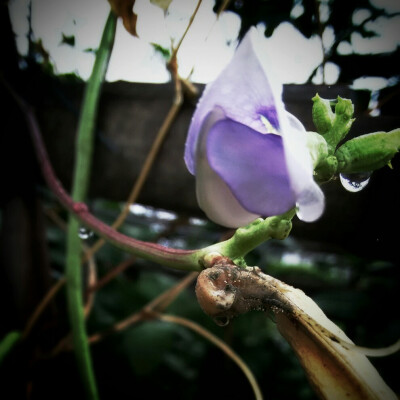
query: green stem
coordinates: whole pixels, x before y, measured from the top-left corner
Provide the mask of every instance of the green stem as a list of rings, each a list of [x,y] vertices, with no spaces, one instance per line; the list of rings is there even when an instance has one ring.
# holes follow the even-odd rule
[[[296,215],[296,207],[285,213],[277,216],[269,217],[265,219],[259,218],[248,225],[244,227],[238,228],[232,237],[226,241],[215,244],[197,251],[193,256],[202,261],[206,255],[215,252],[225,257],[229,258],[239,265],[245,264],[243,259],[245,255],[265,241],[271,239],[276,239],[283,240],[288,236],[292,227],[291,219]]]
[[[94,131],[101,86],[104,80],[114,40],[116,25],[116,16],[110,11],[103,33],[91,76],[86,86],[77,134],[76,151],[76,156],[72,194],[72,198],[76,201],[83,201],[87,193],[90,174]],[[77,219],[71,216],[69,222],[67,234],[67,247],[66,268],[68,311],[72,332],[74,349],[80,371],[89,399],[99,399],[87,338],[83,309],[81,267],[81,241],[78,235],[79,223]]]

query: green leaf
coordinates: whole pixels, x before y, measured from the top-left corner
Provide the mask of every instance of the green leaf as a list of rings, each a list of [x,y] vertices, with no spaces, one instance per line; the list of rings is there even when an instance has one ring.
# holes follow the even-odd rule
[[[164,59],[168,61],[170,59],[171,55],[171,53],[169,49],[165,48],[158,44],[154,43],[150,43],[153,47],[155,51],[161,55]]]

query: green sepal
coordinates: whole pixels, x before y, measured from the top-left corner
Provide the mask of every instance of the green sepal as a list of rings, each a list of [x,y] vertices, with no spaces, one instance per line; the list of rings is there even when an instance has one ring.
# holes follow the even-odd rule
[[[387,132],[377,132],[364,135],[355,138],[348,141],[338,148],[335,154],[338,161],[338,173],[355,173],[360,172],[373,171],[388,165],[390,166],[390,162],[400,148],[400,128]]]
[[[320,183],[328,181],[335,176],[337,168],[337,161],[336,157],[330,154],[329,147],[324,137],[316,132],[307,131],[307,140],[306,144],[310,154],[314,169],[314,179]]]
[[[338,161],[336,157],[337,156],[332,155],[327,157],[322,160],[321,161],[314,170],[314,179],[319,183],[326,182],[333,178],[336,174],[338,167]]]
[[[315,132],[307,131],[306,134],[306,145],[309,151],[312,162],[314,168],[322,162],[329,154],[329,149],[326,141],[323,136]]]

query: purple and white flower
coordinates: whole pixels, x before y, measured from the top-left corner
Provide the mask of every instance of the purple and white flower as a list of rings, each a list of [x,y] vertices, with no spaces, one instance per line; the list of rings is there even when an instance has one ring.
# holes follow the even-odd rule
[[[257,56],[255,48],[257,35],[255,28],[251,28],[239,45],[231,61],[214,82],[207,85],[194,113],[189,130],[185,150],[185,162],[190,172],[196,176],[196,192],[199,205],[210,219],[223,226],[232,227],[244,226],[260,216],[265,217],[282,214],[297,205],[299,218],[305,221],[313,221],[321,216],[324,206],[324,195],[313,179],[313,164],[307,145],[307,135],[304,127],[295,117],[287,112],[282,101],[282,85],[267,75],[268,65]]]

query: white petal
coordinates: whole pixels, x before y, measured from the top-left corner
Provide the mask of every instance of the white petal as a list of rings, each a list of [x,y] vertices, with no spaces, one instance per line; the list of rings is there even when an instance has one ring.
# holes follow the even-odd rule
[[[297,205],[299,208],[298,216],[302,221],[311,222],[317,220],[323,213],[325,202],[323,193],[313,178],[313,166],[312,159],[307,144],[307,138],[305,128],[298,119],[286,111],[285,116],[281,118],[282,128],[282,137],[284,142],[285,154],[288,169],[292,187],[297,199]]]

